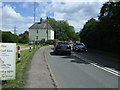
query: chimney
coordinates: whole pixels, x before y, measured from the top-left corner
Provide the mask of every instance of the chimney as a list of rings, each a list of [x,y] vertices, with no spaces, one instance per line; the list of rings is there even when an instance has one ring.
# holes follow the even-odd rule
[[[40,20],[40,25],[42,23],[43,19],[41,17]]]

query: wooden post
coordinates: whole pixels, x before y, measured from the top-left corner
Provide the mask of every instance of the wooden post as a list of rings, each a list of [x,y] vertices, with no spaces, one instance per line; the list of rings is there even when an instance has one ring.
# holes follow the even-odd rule
[[[31,52],[31,45],[29,48],[29,52]]]
[[[22,61],[20,59],[20,46],[17,47],[18,51],[18,62]]]

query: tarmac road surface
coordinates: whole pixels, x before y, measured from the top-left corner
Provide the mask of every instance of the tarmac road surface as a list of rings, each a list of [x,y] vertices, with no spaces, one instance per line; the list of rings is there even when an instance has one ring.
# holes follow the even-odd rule
[[[119,87],[118,83],[119,85],[119,76],[116,75],[118,74],[111,73],[106,70],[103,69],[96,66],[89,62],[85,61],[80,54],[72,52],[72,54],[71,56],[61,55],[56,55],[54,54],[52,49],[50,48],[52,47],[47,47],[46,50],[46,54],[45,52],[47,59],[47,60],[52,71],[54,75],[54,77],[57,82],[58,87],[63,88],[117,88]],[[90,55],[89,53],[89,57],[86,57],[88,60],[91,59],[95,59],[93,55],[92,54],[90,59]],[[77,56],[81,56],[81,57],[77,57]],[[103,59],[102,59],[100,60],[105,60]]]

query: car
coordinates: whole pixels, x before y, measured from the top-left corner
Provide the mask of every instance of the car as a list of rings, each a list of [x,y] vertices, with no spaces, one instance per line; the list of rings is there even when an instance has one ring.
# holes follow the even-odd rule
[[[74,42],[70,41],[71,50],[72,50],[73,44],[73,43]]]
[[[30,41],[29,44],[30,45],[34,44],[34,42],[32,41]]]
[[[77,43],[74,43],[73,47],[73,51],[82,51],[87,52],[87,48],[84,43],[79,42],[75,42]]]
[[[58,43],[59,41],[55,41],[53,42],[54,48]]]
[[[71,47],[69,42],[65,41],[59,41],[58,40],[57,45],[54,46],[54,53],[57,54],[66,54],[70,56],[71,54]]]

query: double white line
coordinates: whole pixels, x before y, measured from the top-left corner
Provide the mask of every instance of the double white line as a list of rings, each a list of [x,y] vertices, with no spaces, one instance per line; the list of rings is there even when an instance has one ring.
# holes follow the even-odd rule
[[[75,56],[89,63],[94,66],[106,71],[110,73],[120,77],[120,73],[117,71],[107,67],[104,67],[86,58],[81,56],[74,53],[73,52],[73,56]]]

